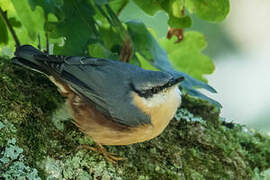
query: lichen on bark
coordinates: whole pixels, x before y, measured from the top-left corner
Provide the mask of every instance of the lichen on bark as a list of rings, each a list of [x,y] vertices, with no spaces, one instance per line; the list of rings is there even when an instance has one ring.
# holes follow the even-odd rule
[[[0,179],[10,172],[13,163],[23,162],[24,166],[29,169],[26,173],[38,173],[32,178],[51,179],[166,179],[249,179],[263,177],[260,173],[270,168],[270,137],[249,129],[241,125],[225,122],[220,118],[218,109],[203,101],[186,96],[183,97],[183,104],[170,124],[160,136],[150,141],[127,146],[107,146],[108,151],[129,159],[115,164],[109,163],[97,152],[76,149],[81,144],[87,144],[94,146],[94,142],[78,130],[67,115],[63,105],[64,100],[57,91],[56,87],[44,76],[10,64],[9,60],[0,59],[0,158],[6,157],[5,151],[13,138],[17,142],[12,144],[15,148],[22,149],[23,158],[15,159],[6,167],[0,167]]]

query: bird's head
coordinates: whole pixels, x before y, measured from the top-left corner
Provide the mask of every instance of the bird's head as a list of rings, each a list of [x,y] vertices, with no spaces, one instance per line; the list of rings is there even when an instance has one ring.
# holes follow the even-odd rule
[[[162,93],[169,89],[173,87],[178,87],[178,86],[184,79],[184,77],[170,74],[171,73],[156,71],[144,71],[143,73],[137,74],[133,76],[133,81],[132,79],[131,87],[139,96],[144,98],[146,99],[151,98],[155,95]]]
[[[154,75],[155,73],[151,74],[156,78],[144,77],[147,79],[142,80],[143,83],[141,85],[138,80],[136,86],[133,87],[134,91],[132,94],[133,100],[133,104],[146,114],[151,118],[151,123],[157,126],[164,127],[164,123],[162,126],[162,122],[168,123],[167,119],[168,120],[172,119],[177,109],[181,103],[181,93],[178,87],[180,82],[184,80],[184,77],[176,77],[170,74],[166,73],[159,72],[158,74]],[[149,81],[150,78],[153,81]]]

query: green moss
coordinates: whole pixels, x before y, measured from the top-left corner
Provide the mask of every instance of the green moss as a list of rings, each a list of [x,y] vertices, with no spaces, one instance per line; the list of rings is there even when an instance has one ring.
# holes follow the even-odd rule
[[[185,94],[185,95],[182,96],[182,105],[181,107],[186,109],[190,112],[196,116],[203,118],[208,124],[209,122],[216,126],[218,126],[220,123],[219,119],[220,109],[206,101],[193,97],[190,96]]]
[[[50,119],[51,112],[61,104],[63,103],[63,99],[57,92],[53,84],[48,81],[45,77],[40,75],[37,73],[30,72],[11,64],[7,61],[3,60],[0,64],[0,88],[0,99],[0,120],[9,126],[13,126],[16,131],[8,132],[3,133],[0,137],[0,142],[4,143],[9,137],[16,137],[18,145],[25,150],[24,152],[30,165],[35,166],[36,162],[44,157],[50,150],[52,146],[56,144],[51,142],[58,138],[53,135],[54,127]],[[7,128],[7,130],[12,128]]]
[[[49,179],[55,178],[60,179],[92,179],[90,178],[97,179],[106,179],[110,178],[117,179],[122,179],[116,175],[116,170],[114,166],[110,164],[108,164],[103,160],[96,161],[97,157],[85,152],[81,151],[80,152],[76,152],[73,156],[68,157],[63,160],[56,160],[49,157],[42,163],[42,168],[44,168],[46,172]]]
[[[6,120],[0,115],[0,147],[4,147],[6,144],[8,139],[14,138],[16,134],[16,129],[13,125],[12,123],[11,123]]]
[[[270,137],[251,131],[244,127],[236,124],[230,124],[222,122],[219,117],[219,110],[213,106],[201,100],[186,96],[183,97],[183,104],[170,124],[160,136],[150,141],[127,146],[106,146],[109,152],[129,159],[114,165],[106,161],[103,156],[96,152],[85,150],[76,150],[80,144],[86,144],[94,146],[94,142],[78,130],[69,119],[63,105],[64,100],[59,94],[53,84],[42,75],[12,65],[7,61],[1,61],[0,66],[0,103],[0,152],[4,153],[10,139],[15,138],[17,147],[23,149],[24,161],[25,166],[35,168],[42,179],[73,179],[77,178],[84,179],[94,178],[99,179],[197,179],[249,179],[253,177],[260,176],[263,171],[270,168]]]

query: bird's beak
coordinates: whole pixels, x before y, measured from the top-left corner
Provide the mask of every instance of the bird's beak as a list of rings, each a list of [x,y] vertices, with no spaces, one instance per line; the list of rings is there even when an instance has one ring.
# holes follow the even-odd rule
[[[182,76],[180,77],[178,77],[173,79],[169,81],[169,86],[172,86],[178,84],[184,80],[184,77]]]

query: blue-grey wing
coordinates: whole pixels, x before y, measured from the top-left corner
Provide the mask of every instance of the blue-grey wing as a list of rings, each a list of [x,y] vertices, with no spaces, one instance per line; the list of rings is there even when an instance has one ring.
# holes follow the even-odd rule
[[[130,85],[131,81],[129,78],[129,68],[125,69],[120,68],[118,62],[107,60],[89,58],[83,59],[79,59],[78,57],[72,58],[66,61],[62,70],[61,76],[65,81],[71,85],[73,89],[74,89],[94,103],[99,110],[108,115],[112,117],[113,120],[124,125],[130,126],[134,126],[146,124],[151,124],[150,117],[141,111],[134,105],[130,90]]]
[[[133,104],[133,99],[131,95],[132,89],[134,92],[141,91],[166,84],[172,77],[170,74],[161,72],[147,71],[135,66],[117,61],[84,57],[76,57],[54,56],[46,56],[48,65],[56,71],[64,81],[68,83],[72,88],[95,104],[100,111],[111,117],[115,121],[124,125],[131,126],[136,126],[151,123],[150,117],[144,113]],[[44,60],[46,57],[39,57]]]

